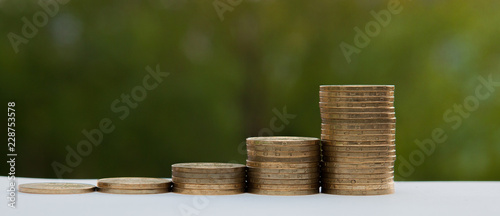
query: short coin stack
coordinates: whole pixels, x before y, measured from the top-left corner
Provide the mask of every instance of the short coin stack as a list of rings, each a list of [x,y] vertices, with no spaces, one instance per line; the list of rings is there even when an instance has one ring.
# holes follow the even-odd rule
[[[322,121],[322,134],[321,132],[323,161],[322,168],[322,192],[331,194],[348,195],[380,195],[394,193],[394,180],[395,142],[395,125],[396,121],[394,105],[394,85],[322,85],[320,89],[320,109]]]
[[[19,191],[24,193],[43,194],[72,194],[89,193],[95,191],[95,186],[88,184],[73,183],[53,182],[47,183],[33,183],[23,184],[19,185]]]
[[[315,138],[301,137],[252,137],[246,139],[248,158],[247,162],[248,172],[248,192],[257,194],[270,195],[302,195],[315,194],[319,192],[319,173],[320,151],[319,139]]]
[[[100,192],[106,193],[123,194],[152,194],[165,193],[169,191],[171,186],[171,181],[167,179],[155,178],[131,177],[120,177],[116,178],[109,178],[99,179],[97,183],[99,193]]]
[[[172,165],[172,180],[174,184],[173,188],[173,192],[184,194],[199,195],[227,195],[243,193],[245,190],[245,186],[246,169],[245,165],[229,163],[180,163]]]

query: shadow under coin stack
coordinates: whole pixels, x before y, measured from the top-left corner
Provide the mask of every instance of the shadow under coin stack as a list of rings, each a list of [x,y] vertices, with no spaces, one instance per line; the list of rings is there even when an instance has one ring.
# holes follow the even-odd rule
[[[322,131],[321,135],[323,160],[322,167],[322,192],[331,194],[346,195],[380,195],[394,193],[395,136],[396,122],[394,104],[394,85],[322,85],[320,89],[320,109],[322,121]]]
[[[109,178],[99,179],[97,183],[99,193],[100,192],[106,193],[123,194],[153,194],[164,193],[169,192],[171,185],[171,180],[158,178],[127,177],[119,177],[117,178]]]
[[[180,163],[172,165],[172,180],[174,184],[173,188],[173,192],[182,194],[201,195],[224,195],[239,194],[245,192],[245,178],[246,174],[245,169],[246,169],[245,165],[228,163]]]
[[[319,192],[319,173],[320,151],[319,139],[315,138],[301,137],[252,137],[246,139],[248,160],[247,159],[248,175],[248,192],[256,194],[271,195],[304,195],[315,194]]]

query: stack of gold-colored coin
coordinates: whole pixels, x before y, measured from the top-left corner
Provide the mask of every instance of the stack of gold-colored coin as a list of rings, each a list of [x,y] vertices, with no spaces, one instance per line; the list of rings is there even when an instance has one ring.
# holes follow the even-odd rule
[[[247,163],[248,171],[248,191],[251,193],[267,195],[304,195],[319,193],[319,173],[320,151],[319,139],[315,138],[301,137],[253,137],[246,140],[248,157]]]
[[[97,183],[99,193],[100,192],[106,193],[123,194],[150,194],[165,193],[169,191],[171,186],[171,181],[167,179],[155,178],[131,177],[120,177],[116,178],[109,178],[99,179]]]
[[[180,163],[172,165],[172,180],[174,184],[173,188],[173,192],[184,194],[201,195],[227,195],[243,193],[245,190],[245,185],[246,169],[245,165],[229,163]]]
[[[394,85],[322,85],[320,89],[320,107],[322,122],[322,134],[321,132],[323,161],[322,168],[322,192],[331,194],[348,195],[380,195],[394,193],[394,183],[395,137],[396,121],[394,105]]]

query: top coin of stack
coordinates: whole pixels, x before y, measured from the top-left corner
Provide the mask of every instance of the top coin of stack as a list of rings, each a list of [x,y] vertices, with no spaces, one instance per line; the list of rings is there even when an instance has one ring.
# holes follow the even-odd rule
[[[155,178],[133,177],[120,177],[116,178],[107,178],[99,179],[97,183],[99,193],[100,192],[106,193],[123,194],[150,194],[165,193],[169,191],[171,185],[171,181],[167,179]]]
[[[248,191],[251,193],[267,195],[301,195],[314,194],[319,192],[319,170],[320,152],[319,139],[315,138],[301,137],[252,137],[246,139],[248,158],[247,162],[248,172]]]
[[[394,193],[394,184],[395,138],[396,119],[394,105],[394,85],[322,85],[320,89],[320,109],[322,121],[322,131],[321,135],[323,160],[322,169],[322,192],[343,195],[378,195]]]
[[[174,184],[173,188],[173,192],[184,194],[201,195],[226,195],[243,193],[245,189],[245,178],[246,174],[245,169],[246,169],[245,165],[229,163],[180,163],[172,165],[172,180]]]

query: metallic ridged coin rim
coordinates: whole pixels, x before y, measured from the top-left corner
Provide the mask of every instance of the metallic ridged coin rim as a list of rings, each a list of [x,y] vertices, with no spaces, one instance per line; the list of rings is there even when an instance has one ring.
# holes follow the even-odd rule
[[[320,151],[319,149],[315,151],[296,151],[292,152],[272,151],[259,151],[247,150],[247,155],[264,157],[279,158],[297,158],[320,156]]]
[[[245,177],[235,178],[225,178],[221,179],[207,178],[183,178],[174,176],[173,175],[172,180],[174,184],[179,183],[199,184],[233,184],[244,183],[245,181]]]
[[[356,184],[380,184],[394,182],[394,177],[390,177],[386,178],[354,178],[349,179],[335,178],[322,178],[321,181],[322,183],[335,184],[347,184],[351,185]]]
[[[98,190],[97,191],[102,193],[121,194],[154,194],[165,193],[169,192],[169,188],[165,188],[149,189],[124,189],[106,188],[98,188]]]
[[[244,189],[234,189],[216,190],[212,190],[192,189],[188,189],[178,188],[174,187],[173,190],[174,193],[184,194],[193,195],[231,195],[244,193]]]
[[[192,189],[212,190],[227,189],[243,189],[246,187],[245,183],[235,184],[202,184],[182,183],[175,183],[173,187],[175,188]]]
[[[375,195],[384,195],[393,194],[395,191],[395,189],[377,190],[351,190],[333,189],[322,189],[322,193],[338,195],[354,195],[358,196]]]
[[[244,172],[246,166],[242,164],[228,163],[218,163],[204,162],[201,162],[197,163],[181,163],[173,164],[172,167],[172,171],[191,173],[211,173],[215,174],[220,173],[225,173]]]
[[[267,195],[286,196],[290,196],[309,195],[318,194],[319,192],[319,188],[318,190],[314,189],[312,190],[273,190],[265,189],[267,190],[250,188],[248,190],[249,193],[263,195]]]
[[[289,169],[304,168],[317,167],[319,166],[319,162],[269,162],[261,162],[257,161],[247,160],[246,163],[248,167],[263,168],[272,168]]]
[[[251,172],[265,173],[274,174],[272,173],[279,174],[296,174],[315,173],[320,171],[320,169],[318,165],[317,167],[307,168],[286,169],[264,168],[258,168],[250,167],[247,169]]]
[[[189,178],[208,179],[230,179],[241,178],[245,177],[245,172],[243,171],[231,173],[198,173],[186,172],[182,172],[172,171],[172,176],[184,178]]]

